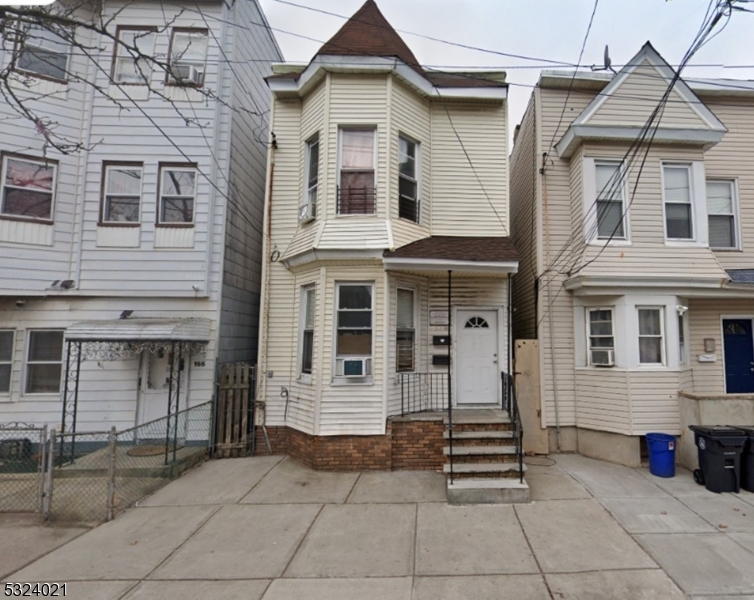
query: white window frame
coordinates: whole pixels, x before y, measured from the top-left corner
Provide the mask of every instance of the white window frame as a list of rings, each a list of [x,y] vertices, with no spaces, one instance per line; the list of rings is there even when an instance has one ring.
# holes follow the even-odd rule
[[[335,295],[333,301],[333,308],[332,371],[333,375],[332,380],[334,384],[373,384],[373,374],[375,347],[375,332],[376,328],[375,317],[375,309],[376,303],[375,294],[376,286],[374,281],[339,281],[335,283]],[[370,287],[371,307],[372,318],[371,321],[371,347],[369,356],[342,355],[338,355],[337,350],[338,319],[339,307],[339,294],[341,286],[365,286]],[[363,358],[367,359],[367,374],[363,377],[347,377],[343,375],[338,375],[338,362],[350,358],[354,358],[359,359]]]
[[[156,29],[152,27],[130,26],[124,26],[117,29],[113,59],[112,80],[118,85],[141,86],[149,85],[153,69],[153,65],[147,62],[143,64],[139,64],[139,57],[132,55],[130,50],[124,46],[121,40],[121,34],[126,33],[135,33],[134,46],[138,48],[140,54],[150,56],[154,56],[154,49],[156,34]],[[139,66],[139,72],[141,76],[141,81],[129,81],[119,78],[119,64],[123,61],[133,62]],[[137,43],[136,38],[145,42],[145,47],[141,48]]]
[[[422,191],[421,174],[421,143],[414,138],[403,133],[399,133],[398,138],[398,214],[400,219],[419,225],[421,224],[421,195]],[[401,200],[400,189],[400,180],[402,179],[412,182],[416,185],[416,198],[414,199],[416,207],[416,221],[404,217],[400,217],[400,204]],[[414,145],[414,161],[415,171],[413,179],[400,173],[400,145],[402,139]]]
[[[595,213],[595,223],[597,230],[597,234],[596,239],[601,242],[606,243],[614,241],[628,241],[627,215],[626,188],[626,175],[623,161],[619,160],[595,159],[594,163],[595,173],[595,192],[594,197]],[[598,166],[606,166],[617,167],[620,180],[619,185],[621,209],[621,218],[623,226],[623,236],[600,236],[599,229],[599,212],[597,208],[597,204],[601,190],[597,189],[596,178],[596,172]]]
[[[65,333],[63,329],[55,328],[45,328],[43,329],[30,329],[27,333],[27,345],[25,355],[23,393],[26,396],[30,396],[55,395],[59,394],[62,388],[62,383],[65,376],[64,368],[65,356],[65,338],[63,338],[61,349],[61,357],[59,361],[30,361],[31,344],[31,340],[34,333],[55,332]],[[32,392],[28,391],[30,370],[29,365],[50,364],[55,365],[60,364],[61,369],[59,385],[57,392]]]
[[[335,212],[337,217],[367,217],[377,215],[378,189],[378,174],[377,170],[378,164],[378,128],[374,125],[341,125],[338,130],[337,167],[336,181],[337,195],[339,195],[341,186],[342,159],[343,137],[343,133],[347,131],[352,132],[361,132],[371,131],[373,134],[373,164],[372,169],[374,173],[374,212],[370,213],[341,213],[339,210],[339,198],[336,198],[336,210]],[[350,170],[346,169],[347,173]]]
[[[663,212],[663,229],[666,242],[685,244],[695,243],[697,241],[698,217],[695,204],[695,188],[693,166],[691,163],[678,163],[670,161],[661,161],[661,188]],[[689,183],[689,213],[691,221],[691,238],[672,238],[668,236],[667,227],[667,214],[666,207],[668,203],[666,199],[665,186],[665,168],[684,168],[687,170]],[[679,203],[669,203],[672,204],[681,204]]]
[[[57,161],[41,159],[8,153],[9,154],[2,154],[2,162],[0,176],[0,218],[4,218],[18,220],[24,220],[49,224],[53,223],[55,214],[58,167],[59,165]],[[4,212],[4,201],[8,160],[11,160],[50,167],[53,169],[53,178],[50,191],[34,189],[34,191],[51,195],[50,210],[50,218],[36,217]],[[8,186],[17,189],[24,189],[13,186]]]
[[[299,375],[299,379],[310,382],[314,366],[313,362],[314,352],[314,337],[316,329],[316,286],[312,284],[301,286],[300,310],[299,321],[299,358],[298,363]],[[310,372],[305,372],[303,367],[304,361],[304,341],[305,333],[308,329],[306,326],[306,321],[308,305],[308,294],[314,294],[314,314],[312,318],[314,322],[311,329],[312,335],[312,367]]]
[[[640,368],[658,368],[667,366],[666,332],[665,317],[665,306],[639,305],[635,305],[635,311],[637,340],[636,340],[638,352],[638,364]],[[661,352],[661,363],[642,363],[641,359],[640,338],[647,337],[655,338],[655,335],[641,335],[639,313],[642,310],[655,310],[659,312],[660,316],[660,336],[661,342],[660,346]]]
[[[6,333],[10,333],[11,339],[11,350],[10,359],[7,361],[0,359],[0,366],[5,365],[10,365],[10,373],[8,381],[8,389],[4,390],[0,389],[0,397],[9,396],[13,381],[13,369],[15,349],[16,333],[15,329],[0,329],[0,334]]]
[[[615,363],[616,339],[616,317],[615,308],[611,306],[606,306],[602,307],[586,307],[585,321],[586,329],[586,342],[587,358],[586,365],[603,368],[606,366],[601,364],[592,362],[591,354],[593,349],[598,350],[612,350]],[[591,333],[591,321],[590,316],[592,312],[598,312],[601,311],[609,311],[611,319],[612,336],[593,336]],[[612,348],[602,347],[591,347],[591,337],[610,337],[614,340]]]
[[[735,245],[728,247],[721,247],[713,246],[711,240],[709,245],[712,250],[719,251],[740,251],[742,248],[741,223],[740,216],[740,207],[738,189],[738,180],[734,178],[724,178],[710,177],[706,179],[705,183],[725,183],[729,184],[731,188],[732,208],[733,212],[729,215],[734,218],[734,224],[733,228],[735,237]],[[709,220],[709,211],[707,208],[707,217]],[[705,196],[706,194],[706,186],[705,188]]]
[[[44,45],[31,43],[29,37],[17,43],[14,54],[13,63],[13,69],[17,72],[47,80],[64,84],[68,83],[71,52],[71,42],[57,35],[61,43],[67,44],[66,59],[64,70],[64,77],[62,78],[52,75],[35,71],[28,70],[18,66],[18,62],[25,48],[34,51],[50,52],[50,50],[44,48]],[[29,36],[28,31],[32,29],[42,29],[48,33],[54,33],[42,25],[38,26],[29,25],[26,32],[22,35]],[[19,23],[19,28],[24,26]],[[63,54],[61,52],[55,54]]]
[[[632,245],[631,238],[630,209],[628,205],[628,176],[625,170],[625,163],[619,158],[584,157],[582,168],[582,183],[584,234],[587,244],[597,246],[628,246]],[[615,164],[621,163],[622,188],[624,237],[620,238],[614,237],[610,240],[606,238],[599,238],[599,234],[597,218],[597,195],[600,190],[596,190],[596,164]]]
[[[206,84],[207,65],[209,50],[210,35],[208,29],[204,28],[188,28],[178,27],[171,30],[168,61],[169,70],[166,81],[167,85],[201,88]],[[174,57],[175,45],[175,37],[181,35],[202,35],[206,37],[206,47],[203,59],[201,61],[187,60],[182,56],[178,58]],[[201,70],[202,77],[200,83],[195,83],[174,77],[172,73],[175,68],[182,65],[191,66]]]
[[[320,159],[321,161],[321,148],[319,132],[306,141],[305,146],[305,158],[303,188],[303,196],[302,205],[312,204],[314,210],[310,216],[315,220],[317,216],[317,209],[319,194],[319,186],[321,178]],[[317,179],[313,186],[309,182],[311,167],[311,158],[312,150],[316,145],[317,151]],[[314,196],[312,199],[312,192]]]
[[[396,318],[395,341],[395,369],[396,373],[409,373],[417,371],[418,354],[417,350],[418,334],[417,288],[405,285],[398,285],[396,289]],[[413,335],[412,352],[413,352],[412,367],[410,370],[398,370],[398,335],[399,331],[412,331]],[[398,296],[401,291],[412,292],[412,307],[413,327],[410,329],[398,327]]]
[[[189,227],[193,226],[196,220],[197,208],[197,199],[199,184],[199,173],[198,168],[191,166],[173,166],[164,164],[160,164],[158,170],[158,175],[159,195],[157,199],[157,226],[166,226],[171,227],[180,226]],[[164,171],[189,172],[193,172],[195,175],[194,191],[192,209],[192,221],[166,221],[162,219],[163,211],[163,198],[183,198],[189,196],[173,196],[164,194],[163,175]]]
[[[142,164],[137,165],[120,164],[114,163],[104,165],[104,175],[101,214],[101,224],[106,225],[125,226],[135,226],[141,224],[141,216],[143,191],[142,190],[144,169]],[[138,219],[135,221],[125,221],[107,220],[109,206],[108,197],[112,196],[136,198],[136,195],[114,194],[108,192],[110,177],[110,172],[114,170],[140,171],[140,186],[138,198],[139,205],[138,214]]]

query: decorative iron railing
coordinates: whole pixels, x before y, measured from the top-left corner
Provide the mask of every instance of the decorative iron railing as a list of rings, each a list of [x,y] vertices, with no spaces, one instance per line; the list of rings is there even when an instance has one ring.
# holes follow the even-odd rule
[[[401,401],[401,416],[423,412],[435,412],[446,411],[448,407],[448,373],[400,373]]]
[[[345,188],[341,187],[337,187],[337,214],[374,214],[376,209],[376,187],[349,187]]]
[[[523,483],[523,437],[524,433],[521,420],[521,417],[518,405],[513,376],[503,372],[501,373],[502,383],[502,407],[508,414],[512,424],[515,436],[514,440],[518,465],[518,473],[520,482]]]

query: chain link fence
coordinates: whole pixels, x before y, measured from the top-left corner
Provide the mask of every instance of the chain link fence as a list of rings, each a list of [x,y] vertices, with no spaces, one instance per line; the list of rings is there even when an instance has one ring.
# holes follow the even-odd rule
[[[213,417],[212,401],[118,433],[114,428],[109,431],[56,434],[53,429],[0,425],[0,511],[28,512],[39,511],[51,520],[71,522],[100,522],[114,518],[121,511],[154,492],[206,457],[210,446]]]
[[[42,511],[43,507],[45,454],[47,450],[47,427],[40,428],[21,423],[0,424],[0,512],[19,512]]]

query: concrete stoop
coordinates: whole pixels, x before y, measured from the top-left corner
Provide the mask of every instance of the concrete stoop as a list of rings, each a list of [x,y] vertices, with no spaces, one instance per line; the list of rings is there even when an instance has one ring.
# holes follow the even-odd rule
[[[452,485],[448,479],[447,488],[447,500],[449,504],[459,505],[464,504],[498,504],[529,503],[531,499],[531,491],[525,479],[522,484],[518,479],[508,478],[466,478],[464,479],[455,479]]]

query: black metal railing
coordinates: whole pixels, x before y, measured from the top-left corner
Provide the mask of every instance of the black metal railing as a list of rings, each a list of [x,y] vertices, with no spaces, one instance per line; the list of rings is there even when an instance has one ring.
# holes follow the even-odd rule
[[[337,214],[374,214],[376,207],[376,189],[373,185],[369,187],[338,187],[337,192]]]
[[[400,373],[401,401],[401,415],[404,416],[409,414],[434,411],[438,412],[448,410],[448,394],[447,373],[413,373]]]
[[[518,473],[520,482],[523,483],[523,436],[524,434],[518,405],[513,376],[503,372],[501,373],[502,383],[502,407],[508,414],[512,424],[515,436],[514,440],[518,465]]]

